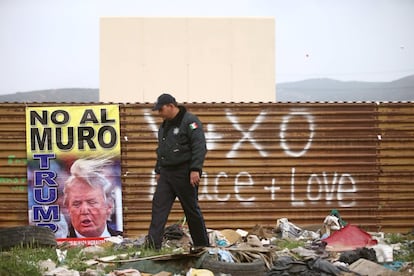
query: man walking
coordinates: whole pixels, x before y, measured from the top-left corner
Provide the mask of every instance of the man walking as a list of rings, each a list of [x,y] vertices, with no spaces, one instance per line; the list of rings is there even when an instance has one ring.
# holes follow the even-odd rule
[[[187,111],[184,106],[179,106],[173,96],[169,94],[162,94],[158,98],[153,108],[163,120],[158,132],[158,138],[157,159],[155,168],[157,184],[152,203],[152,217],[148,235],[148,240],[155,249],[160,249],[162,244],[163,235],[165,226],[174,201],[178,197],[185,214],[188,224],[194,248],[200,248],[209,246],[209,241],[203,216],[198,203],[198,187],[202,173],[203,164],[207,153],[205,136],[203,131],[202,124],[197,116]]]

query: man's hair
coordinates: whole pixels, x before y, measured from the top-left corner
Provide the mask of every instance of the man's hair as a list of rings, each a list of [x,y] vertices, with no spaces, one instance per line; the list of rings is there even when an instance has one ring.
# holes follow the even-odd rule
[[[71,174],[65,183],[64,190],[64,206],[68,206],[68,195],[73,184],[76,180],[80,180],[91,186],[92,188],[102,190],[104,195],[105,203],[112,207],[112,213],[114,210],[115,200],[114,187],[105,174],[105,169],[113,162],[108,158],[103,158],[101,159],[79,159],[75,161],[72,165],[70,169],[70,174]]]

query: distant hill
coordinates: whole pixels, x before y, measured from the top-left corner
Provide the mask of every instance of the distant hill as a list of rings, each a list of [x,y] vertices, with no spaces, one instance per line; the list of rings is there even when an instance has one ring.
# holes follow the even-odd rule
[[[99,89],[75,88],[65,88],[61,89],[41,90],[36,91],[13,93],[15,94],[0,95],[0,102],[64,102],[74,102],[78,103],[93,102],[99,102]]]
[[[276,100],[279,102],[355,102],[359,101],[366,102],[414,101],[414,74],[391,82],[371,82],[341,81],[330,79],[312,79],[295,82],[281,83],[276,85]],[[0,102],[72,102],[76,103],[95,102],[99,102],[99,89],[77,88],[64,88],[60,89],[44,90],[17,93],[4,95],[0,95]]]
[[[277,101],[282,102],[311,102],[316,101],[318,102],[331,101],[335,102],[340,101],[350,102],[361,101],[378,101],[382,102],[389,101],[414,101],[414,74],[391,82],[363,82],[349,81],[347,82],[329,79],[311,79],[297,82],[281,83],[276,85],[276,93]]]

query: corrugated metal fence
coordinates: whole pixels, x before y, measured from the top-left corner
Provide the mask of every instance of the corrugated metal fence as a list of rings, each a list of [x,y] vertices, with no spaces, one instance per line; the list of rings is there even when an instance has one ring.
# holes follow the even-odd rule
[[[414,103],[198,103],[188,103],[186,108],[198,115],[204,124],[209,150],[200,187],[200,202],[208,228],[216,229],[233,228],[249,229],[257,224],[274,227],[278,218],[285,217],[296,225],[321,224],[332,209],[338,209],[345,220],[371,231],[404,232],[414,229]],[[147,231],[151,214],[151,200],[155,182],[153,171],[156,142],[156,133],[160,119],[151,110],[151,103],[120,104],[124,229],[126,236],[133,236]],[[0,227],[28,225],[27,208],[25,128],[25,105],[18,103],[2,103],[0,109]],[[177,201],[170,216],[170,223],[174,223],[184,216]],[[29,106],[49,106],[53,105],[37,103]]]

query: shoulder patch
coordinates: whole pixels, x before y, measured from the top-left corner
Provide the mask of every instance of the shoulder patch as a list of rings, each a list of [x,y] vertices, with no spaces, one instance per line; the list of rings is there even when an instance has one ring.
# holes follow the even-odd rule
[[[198,128],[198,124],[195,122],[191,122],[193,123],[189,124],[189,127],[193,130],[197,129]]]

